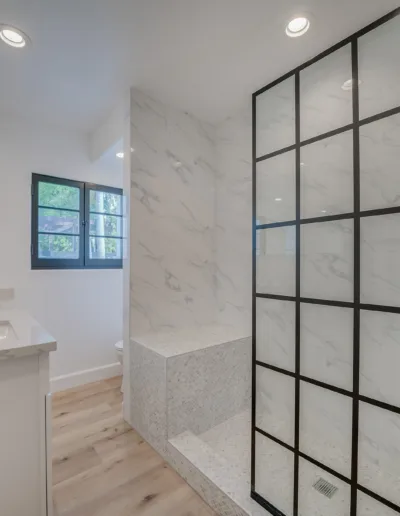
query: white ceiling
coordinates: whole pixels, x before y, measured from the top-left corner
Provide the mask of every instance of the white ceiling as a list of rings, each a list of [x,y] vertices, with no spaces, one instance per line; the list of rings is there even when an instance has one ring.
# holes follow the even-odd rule
[[[0,112],[14,113],[43,122],[87,132],[104,120],[123,93],[133,85],[166,102],[191,112],[201,119],[214,123],[229,115],[255,90],[399,5],[397,0],[226,0],[0,0],[0,23],[12,24],[24,30],[32,39],[32,45],[27,51],[19,51],[0,44]],[[312,27],[302,38],[289,39],[284,32],[285,21],[294,14],[306,11],[312,15]]]

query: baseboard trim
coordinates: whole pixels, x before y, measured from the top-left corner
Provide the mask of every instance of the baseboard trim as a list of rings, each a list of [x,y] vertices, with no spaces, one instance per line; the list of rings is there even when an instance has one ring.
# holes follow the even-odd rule
[[[91,369],[76,372],[52,378],[50,381],[51,392],[57,392],[89,383],[98,381],[120,375],[122,374],[122,369],[120,363],[115,363]]]

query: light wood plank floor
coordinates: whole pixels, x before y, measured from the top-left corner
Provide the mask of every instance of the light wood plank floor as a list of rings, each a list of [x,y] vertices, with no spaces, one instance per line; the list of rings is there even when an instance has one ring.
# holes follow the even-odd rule
[[[217,516],[201,499],[162,459],[142,438],[123,421],[121,407],[120,378],[114,378],[55,394],[53,400],[53,489],[55,516]]]

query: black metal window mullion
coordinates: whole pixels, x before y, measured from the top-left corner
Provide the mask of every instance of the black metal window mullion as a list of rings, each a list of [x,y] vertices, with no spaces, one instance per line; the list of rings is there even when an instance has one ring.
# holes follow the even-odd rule
[[[351,44],[352,74],[352,80],[353,122],[354,126],[353,131],[353,177],[354,199],[354,276],[353,280],[354,294],[354,304],[353,313],[354,317],[353,336],[353,390],[352,423],[351,491],[351,505],[350,516],[357,516],[358,476],[359,401],[360,352],[360,147],[359,124],[359,87],[358,80],[359,76],[358,69],[358,39],[354,38]]]
[[[301,216],[301,151],[300,144],[301,140],[300,129],[300,73],[298,70],[295,75],[295,136],[296,142],[295,161],[296,208],[296,251],[295,255],[296,265],[295,280],[296,282],[295,289],[295,389],[294,440],[294,463],[293,508],[293,515],[297,516],[298,512],[299,488],[299,458],[300,436],[300,346],[301,306],[300,302],[301,290],[301,228],[300,224]]]
[[[257,241],[256,199],[256,110],[256,96],[253,94],[252,101],[252,272],[252,360],[252,394],[251,427],[251,495],[256,492],[255,479],[256,443],[255,445],[256,433],[256,345],[256,304],[257,300],[256,293],[256,263]]]

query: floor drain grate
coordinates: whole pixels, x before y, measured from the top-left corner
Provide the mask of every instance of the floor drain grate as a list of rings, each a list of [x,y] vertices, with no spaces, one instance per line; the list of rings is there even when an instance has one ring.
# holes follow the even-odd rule
[[[330,499],[332,498],[338,489],[337,487],[322,478],[320,478],[314,483],[313,487],[320,493]]]

